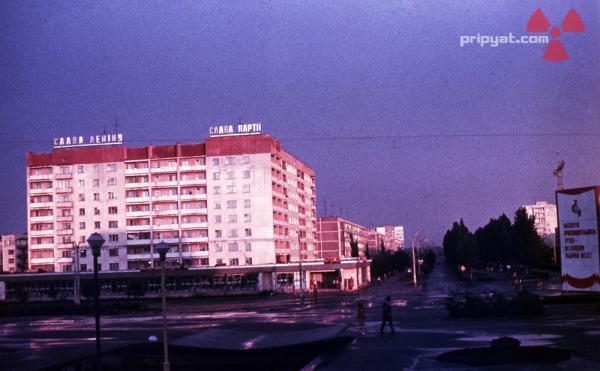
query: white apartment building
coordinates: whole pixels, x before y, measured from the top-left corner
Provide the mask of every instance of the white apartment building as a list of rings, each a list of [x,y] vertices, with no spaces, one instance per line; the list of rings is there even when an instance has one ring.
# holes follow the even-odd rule
[[[397,226],[385,225],[387,226],[375,227],[375,231],[385,236],[387,241],[391,241],[392,246],[387,246],[385,247],[393,251],[400,250],[404,248],[404,226]]]
[[[555,204],[551,204],[544,201],[537,202],[533,205],[524,205],[522,206],[526,211],[529,216],[534,218],[536,230],[540,236],[545,237],[551,236],[555,234],[555,230],[558,226],[557,213],[557,209]]]
[[[73,270],[78,260],[80,270],[92,270],[92,258],[85,239],[94,232],[100,232],[106,239],[99,262],[102,271],[150,268],[157,264],[158,255],[153,248],[161,240],[172,246],[168,255],[170,263],[190,267],[268,264],[317,259],[319,255],[316,240],[315,172],[281,148],[280,143],[266,134],[218,136],[208,138],[206,143],[128,148],[121,145],[99,144],[95,146],[62,146],[62,140],[50,154],[27,154],[27,169],[29,269],[33,271],[66,272]],[[76,246],[82,251],[75,256]]]

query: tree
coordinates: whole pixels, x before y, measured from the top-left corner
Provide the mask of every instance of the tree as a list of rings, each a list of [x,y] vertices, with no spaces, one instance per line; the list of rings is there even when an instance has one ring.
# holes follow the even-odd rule
[[[511,223],[506,215],[502,214],[498,219],[491,219],[485,226],[478,229],[475,233],[479,248],[479,257],[482,262],[495,263],[500,262],[504,264],[513,263],[513,244],[512,240]]]
[[[380,250],[381,252],[385,252],[386,251],[385,246],[383,239],[380,242]]]
[[[365,248],[365,256],[368,260],[370,257],[370,255],[368,243],[366,243]]]
[[[359,250],[358,243],[354,238],[352,233],[351,232],[349,236],[350,238],[351,256],[352,257],[358,257],[359,255]]]
[[[515,213],[514,222],[512,228],[512,236],[514,243],[514,252],[518,262],[528,266],[545,266],[550,264],[549,259],[549,250],[545,245],[542,239],[537,232],[535,228],[535,222],[533,218],[529,216],[524,208],[519,208]]]
[[[443,242],[444,255],[448,261],[456,265],[463,265],[467,267],[471,267],[476,264],[478,257],[478,245],[477,240],[464,224],[463,220],[461,218],[460,222],[454,222],[452,228],[446,232]]]

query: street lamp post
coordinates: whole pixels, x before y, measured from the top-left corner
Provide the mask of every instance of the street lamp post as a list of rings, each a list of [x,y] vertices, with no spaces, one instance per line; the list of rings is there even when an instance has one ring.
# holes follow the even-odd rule
[[[302,262],[301,241],[301,232],[302,231],[298,230],[298,237],[299,267],[299,281],[300,297],[302,301],[304,298],[303,277],[302,266]]]
[[[101,248],[105,241],[101,234],[94,232],[87,240],[92,250],[93,258],[94,280],[95,322],[96,350],[96,354],[95,363],[96,369],[100,369],[101,365],[100,360],[101,347],[100,326],[100,316],[99,293],[100,291],[98,273],[98,258],[101,252]]]
[[[420,233],[420,231],[418,231],[413,235],[412,240],[412,266],[413,284],[416,288],[417,284],[417,278],[416,265],[415,246],[415,241],[418,237]]]
[[[74,264],[75,266],[73,270],[74,274],[73,291],[73,300],[76,305],[80,305],[80,264],[79,262],[80,258],[79,251],[80,243],[72,242],[73,247],[75,255],[74,258]]]
[[[165,267],[166,255],[169,249],[169,245],[163,241],[162,241],[155,246],[155,250],[159,252],[161,264],[161,285],[162,307],[162,321],[163,343],[164,362],[163,363],[163,371],[170,371],[170,365],[168,357],[168,346],[167,329],[166,306],[166,295],[165,272]]]

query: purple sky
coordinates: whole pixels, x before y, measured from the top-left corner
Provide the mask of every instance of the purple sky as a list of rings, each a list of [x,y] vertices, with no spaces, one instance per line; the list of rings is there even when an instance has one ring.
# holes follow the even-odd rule
[[[453,221],[461,217],[473,229],[504,212],[511,216],[520,204],[553,199],[555,151],[560,151],[566,160],[565,185],[569,187],[600,184],[600,27],[600,4],[595,1],[408,1],[307,2],[193,1],[150,5],[145,1],[116,2],[112,6],[93,2],[4,1],[0,3],[0,127],[2,187],[0,194],[0,234],[26,230],[25,151],[48,152],[54,136],[97,134],[119,119],[128,146],[203,141],[211,124],[238,121],[263,122],[263,130],[281,139],[285,147],[316,169],[319,211],[340,214],[365,225],[404,224],[409,235],[420,229],[436,243]],[[555,64],[542,60],[545,45],[508,45],[497,47],[459,46],[459,35],[523,35],[528,18],[539,5],[553,24],[558,26],[569,8],[574,7],[584,19],[586,32],[560,35],[571,60]],[[593,133],[586,136],[563,135]]]

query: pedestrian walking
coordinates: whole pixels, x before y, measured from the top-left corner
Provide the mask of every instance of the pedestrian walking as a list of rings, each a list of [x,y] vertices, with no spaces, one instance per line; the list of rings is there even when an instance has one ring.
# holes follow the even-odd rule
[[[359,333],[363,336],[365,335],[365,322],[366,318],[365,309],[364,305],[362,301],[359,301],[357,305],[357,317],[358,329]]]
[[[314,284],[313,289],[314,302],[316,305],[317,299],[317,295],[318,291],[317,286],[318,285]]]
[[[394,326],[393,328],[392,316],[391,297],[387,296],[382,306],[382,320],[380,328],[380,333],[383,333],[384,327],[386,323],[389,323],[390,328],[392,334],[395,333]]]

